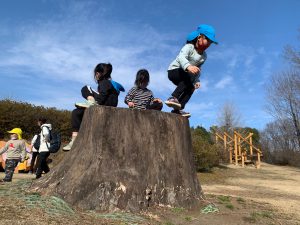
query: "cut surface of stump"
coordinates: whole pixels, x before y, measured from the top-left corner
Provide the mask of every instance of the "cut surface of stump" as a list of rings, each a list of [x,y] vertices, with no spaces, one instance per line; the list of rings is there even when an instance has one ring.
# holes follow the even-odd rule
[[[187,119],[179,115],[151,110],[136,110],[99,106],[94,106],[86,109],[78,136],[71,150],[65,153],[64,159],[48,173],[34,183],[32,188],[43,193],[60,197],[73,206],[91,210],[110,211],[119,210],[139,211],[156,205],[190,208],[198,204],[201,194],[201,190],[195,169],[193,156],[189,123]]]

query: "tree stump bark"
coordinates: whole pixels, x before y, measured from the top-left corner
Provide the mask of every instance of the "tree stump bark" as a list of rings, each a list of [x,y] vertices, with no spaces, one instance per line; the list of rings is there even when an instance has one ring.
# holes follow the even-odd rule
[[[198,204],[202,193],[195,169],[193,156],[189,123],[187,119],[179,115],[150,110],[136,110],[98,106],[94,106],[86,109],[78,136],[71,151],[67,152],[60,164],[53,168],[51,172],[38,180],[33,184],[33,188],[41,193],[59,196],[70,204],[83,209],[106,211],[120,210],[138,211],[157,205],[166,205],[176,207],[190,208]]]

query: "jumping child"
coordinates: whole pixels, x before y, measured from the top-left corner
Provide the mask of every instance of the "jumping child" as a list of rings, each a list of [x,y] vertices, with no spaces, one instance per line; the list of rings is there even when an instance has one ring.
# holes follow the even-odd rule
[[[0,182],[11,182],[13,177],[14,171],[17,166],[19,162],[24,162],[26,154],[26,147],[25,142],[22,138],[22,130],[19,128],[15,128],[10,131],[7,132],[11,134],[10,139],[2,149],[1,148],[0,155],[1,155],[6,152],[7,152],[7,154],[5,164],[5,178],[2,180]]]
[[[70,143],[63,148],[64,151],[70,151],[76,138],[81,124],[85,109],[91,106],[96,105],[102,105],[116,107],[118,103],[118,96],[121,91],[125,91],[121,85],[116,82],[111,80],[112,65],[109,63],[100,63],[95,67],[94,72],[94,79],[98,86],[98,92],[94,90],[89,86],[84,86],[81,90],[82,95],[87,101],[83,103],[76,103],[75,105],[77,108],[72,111],[72,120],[71,118],[72,126],[72,137]]]
[[[190,117],[191,114],[183,111],[184,107],[191,97],[195,89],[198,89],[200,86],[200,79],[201,65],[206,61],[207,55],[205,51],[212,43],[217,44],[215,37],[215,31],[212,26],[203,24],[204,25],[199,25],[197,30],[190,33],[187,37],[187,41],[174,61],[170,65],[168,69],[168,76],[169,80],[173,82],[177,86],[172,95],[165,103],[168,106],[173,108],[172,112],[179,114],[186,117]]]
[[[130,107],[128,108],[143,109],[148,109],[161,110],[163,106],[162,102],[159,98],[154,98],[151,90],[147,89],[150,79],[149,73],[146,69],[142,69],[138,71],[136,75],[135,86],[129,90],[129,91],[125,98],[125,103]]]

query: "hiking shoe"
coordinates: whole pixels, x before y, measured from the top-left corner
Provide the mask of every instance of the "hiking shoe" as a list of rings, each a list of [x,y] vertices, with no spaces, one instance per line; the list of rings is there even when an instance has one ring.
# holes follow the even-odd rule
[[[88,100],[82,103],[75,103],[76,108],[77,107],[84,108],[89,108],[89,107],[94,105],[98,105],[96,101],[94,100]]]
[[[71,140],[67,145],[63,147],[63,151],[70,151],[73,145],[74,141],[75,140]]]
[[[174,97],[170,97],[166,102],[165,100],[165,104],[170,107],[174,108],[174,110],[179,110],[181,108],[181,104],[179,103],[178,99]]]
[[[190,113],[186,112],[185,112],[182,110],[172,110],[171,113],[179,114],[180,115],[184,117],[188,118],[192,115]]]

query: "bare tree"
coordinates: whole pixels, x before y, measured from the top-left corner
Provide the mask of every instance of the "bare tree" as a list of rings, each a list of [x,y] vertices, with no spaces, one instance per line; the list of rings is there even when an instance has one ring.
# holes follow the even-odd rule
[[[296,166],[300,166],[300,151],[296,151],[298,143],[296,138],[295,140],[294,130],[294,126],[290,120],[277,120],[267,124],[263,132],[261,132],[261,143],[263,147],[264,156],[264,160],[271,163],[279,164]]]
[[[284,56],[291,64],[297,68],[300,68],[300,51],[298,51],[294,48],[293,47],[288,45],[288,46],[285,47],[284,52]]]
[[[223,106],[221,107],[217,116],[217,120],[219,127],[223,128],[225,130],[223,131],[232,132],[234,128],[242,126],[241,125],[241,115],[234,104],[235,103],[229,102],[225,102]]]
[[[289,45],[287,45],[284,50],[284,57],[294,66],[299,69],[300,69],[300,49],[297,49]],[[300,30],[299,28],[299,32],[300,34]],[[299,38],[300,40],[300,36],[299,34]]]
[[[299,71],[293,70],[289,70],[291,71],[281,73],[276,75],[273,75],[270,82],[267,87],[267,108],[268,112],[275,117],[278,121],[282,121],[289,120],[292,125],[293,123],[294,133],[293,131],[294,136],[297,140],[299,148],[300,144],[300,125],[299,121],[300,117],[300,76]]]

